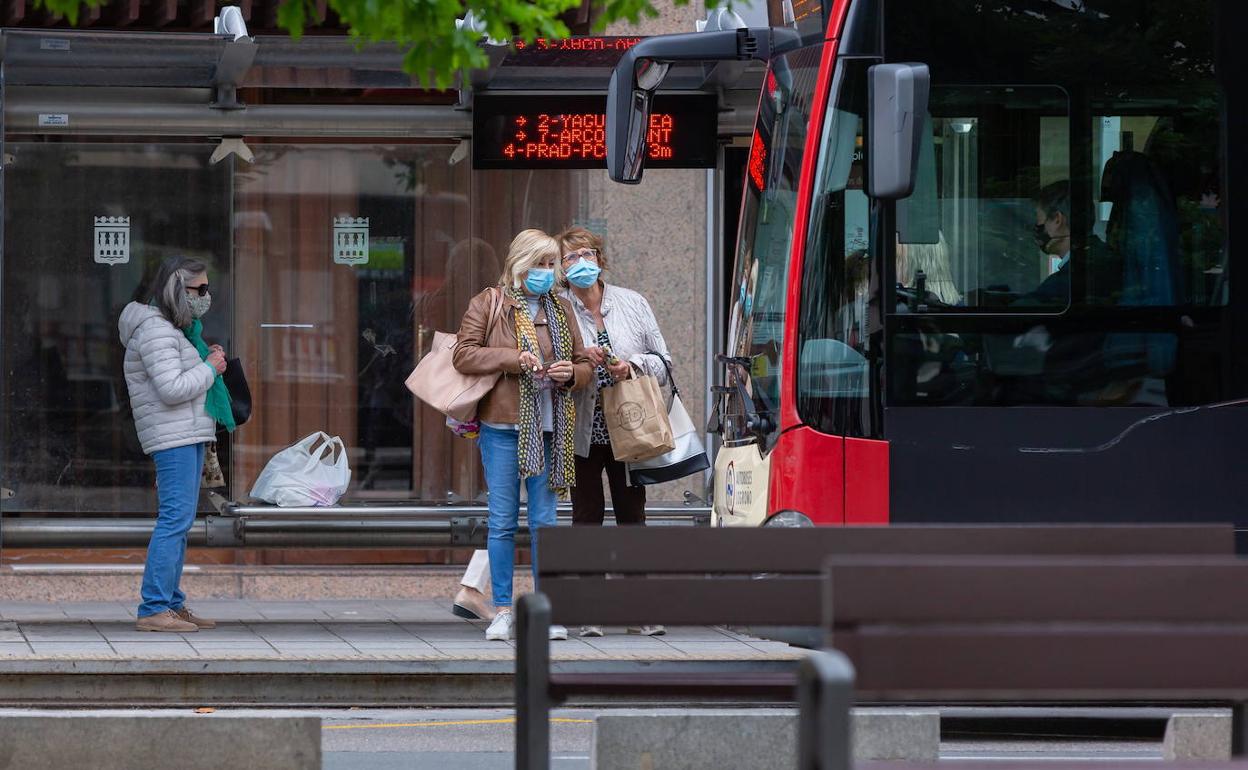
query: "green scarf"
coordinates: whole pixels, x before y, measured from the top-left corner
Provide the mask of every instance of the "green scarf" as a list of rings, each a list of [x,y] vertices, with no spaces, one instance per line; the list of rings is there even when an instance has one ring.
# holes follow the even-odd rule
[[[233,432],[236,426],[233,414],[230,395],[221,375],[216,373],[213,384],[207,392],[205,400],[205,408],[208,415],[212,417],[229,432]],[[190,325],[182,330],[187,338],[194,346],[204,360],[212,352],[202,337],[202,323],[200,319],[194,319]]]

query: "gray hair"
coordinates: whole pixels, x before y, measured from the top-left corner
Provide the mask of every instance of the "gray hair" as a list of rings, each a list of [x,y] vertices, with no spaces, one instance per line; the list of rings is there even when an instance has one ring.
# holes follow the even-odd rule
[[[186,288],[188,281],[206,272],[207,266],[203,261],[185,256],[172,256],[162,262],[151,285],[150,298],[156,305],[164,317],[180,330],[192,324],[193,317],[186,295]]]

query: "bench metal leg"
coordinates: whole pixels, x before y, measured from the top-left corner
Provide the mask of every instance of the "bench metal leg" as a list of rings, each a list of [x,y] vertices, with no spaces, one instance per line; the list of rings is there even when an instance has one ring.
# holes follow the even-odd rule
[[[1232,736],[1231,757],[1242,757],[1248,755],[1248,703],[1235,703],[1232,707]]]
[[[851,710],[853,703],[854,669],[847,657],[834,649],[814,653],[800,662],[798,674],[798,700],[799,708],[798,747],[798,770],[849,770],[852,766]]]
[[[549,677],[550,670],[549,641],[549,628],[551,621],[551,606],[548,598],[540,593],[535,592],[519,598],[517,609],[515,674],[514,680],[516,721],[515,744],[515,767],[519,770],[550,770]]]

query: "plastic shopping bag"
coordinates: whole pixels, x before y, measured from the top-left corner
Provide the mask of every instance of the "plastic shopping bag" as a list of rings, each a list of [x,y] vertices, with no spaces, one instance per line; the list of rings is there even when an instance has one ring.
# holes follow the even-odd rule
[[[274,455],[259,475],[250,493],[252,498],[284,507],[334,505],[349,487],[351,474],[343,443],[339,437],[332,437],[323,432],[316,432]]]

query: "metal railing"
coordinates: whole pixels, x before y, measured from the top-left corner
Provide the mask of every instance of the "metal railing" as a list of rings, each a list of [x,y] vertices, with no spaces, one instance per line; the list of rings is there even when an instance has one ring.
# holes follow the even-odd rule
[[[225,503],[216,512],[197,517],[187,537],[190,547],[246,548],[251,547],[408,548],[484,547],[488,531],[488,509],[481,505],[346,505],[318,508],[293,508]],[[0,518],[0,542],[7,548],[145,547],[149,541],[155,517],[94,518],[45,516]],[[657,505],[647,508],[648,526],[696,526],[709,524],[709,509],[703,505]],[[524,545],[530,541],[525,516],[521,516],[516,543]],[[559,525],[571,524],[570,508],[559,509]],[[614,526],[608,511],[607,526]]]

